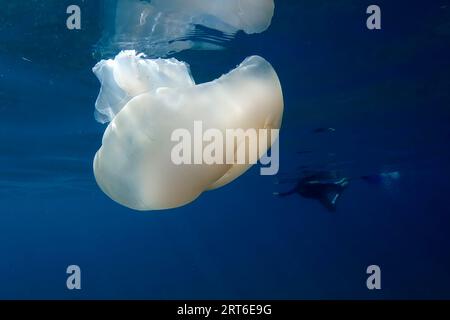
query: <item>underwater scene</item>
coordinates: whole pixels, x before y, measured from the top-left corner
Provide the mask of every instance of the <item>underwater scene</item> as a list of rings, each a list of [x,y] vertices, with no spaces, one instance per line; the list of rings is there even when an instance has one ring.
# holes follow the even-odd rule
[[[288,299],[450,299],[450,188],[450,0],[383,0],[165,0],[0,0],[0,299]]]

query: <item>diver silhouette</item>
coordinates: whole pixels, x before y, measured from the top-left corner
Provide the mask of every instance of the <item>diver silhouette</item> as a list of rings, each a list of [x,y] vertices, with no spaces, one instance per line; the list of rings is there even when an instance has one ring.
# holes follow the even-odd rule
[[[336,212],[336,204],[342,193],[347,187],[351,180],[361,180],[369,184],[380,186],[386,189],[391,189],[394,182],[400,179],[401,175],[400,171],[388,171],[360,176],[354,177],[340,177],[333,171],[308,171],[310,172],[304,172],[303,178],[295,179],[296,186],[292,189],[285,192],[275,192],[274,195],[284,197],[296,194],[308,199],[318,200],[326,209],[332,212]],[[292,183],[291,179],[281,183]]]
[[[336,207],[337,201],[349,183],[349,178],[338,178],[334,175],[328,172],[319,172],[311,175],[307,175],[300,179],[292,190],[285,192],[276,193],[274,194],[283,197],[298,194],[305,198],[318,200],[326,209],[332,212],[336,212]]]

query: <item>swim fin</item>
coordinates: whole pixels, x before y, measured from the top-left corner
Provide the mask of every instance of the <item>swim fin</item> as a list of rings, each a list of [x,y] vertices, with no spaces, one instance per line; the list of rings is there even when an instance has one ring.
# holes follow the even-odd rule
[[[328,184],[328,185],[322,196],[318,199],[321,204],[326,207],[329,211],[334,212],[336,211],[336,206],[337,202],[345,188],[348,186],[349,182],[347,178],[344,178],[336,182]]]

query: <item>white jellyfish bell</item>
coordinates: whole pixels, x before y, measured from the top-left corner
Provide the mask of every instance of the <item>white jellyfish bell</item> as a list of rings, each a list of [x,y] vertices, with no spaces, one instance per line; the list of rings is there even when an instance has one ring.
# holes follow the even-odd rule
[[[201,122],[204,129],[214,129],[224,132],[229,129],[278,129],[281,125],[283,109],[283,97],[279,80],[272,66],[263,58],[256,56],[249,57],[240,65],[229,73],[212,82],[196,85],[191,76],[187,65],[174,59],[166,60],[160,59],[154,60],[146,59],[132,51],[120,53],[114,60],[101,61],[93,69],[103,86],[96,104],[98,118],[111,120],[104,134],[101,147],[94,158],[94,172],[97,183],[104,192],[115,201],[130,208],[140,210],[151,210],[172,208],[184,205],[196,199],[203,191],[219,187],[234,180],[248,169],[251,165],[222,163],[216,164],[178,164],[173,161],[173,149],[176,144],[172,138],[175,131],[182,128],[194,134],[194,122]],[[267,149],[259,150],[259,155],[266,153]]]

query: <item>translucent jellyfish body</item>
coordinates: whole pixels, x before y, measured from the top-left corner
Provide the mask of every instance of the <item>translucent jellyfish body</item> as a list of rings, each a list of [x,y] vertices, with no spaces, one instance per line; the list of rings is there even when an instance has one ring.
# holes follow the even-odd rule
[[[102,85],[96,104],[97,119],[102,122],[110,122],[104,134],[101,147],[94,158],[94,172],[97,183],[108,196],[122,205],[138,210],[153,210],[179,207],[196,199],[203,191],[220,187],[234,180],[246,171],[252,164],[215,163],[181,164],[174,162],[173,151],[177,143],[172,139],[175,131],[182,129],[195,136],[196,124],[201,123],[203,130],[213,129],[224,134],[229,129],[256,130],[279,129],[282,121],[283,107],[283,97],[280,82],[270,63],[258,56],[252,56],[244,60],[236,69],[211,82],[200,84],[195,83],[186,64],[175,59],[147,59],[131,50],[118,54],[114,60],[102,60],[93,69]],[[270,142],[265,148],[258,150],[259,157],[270,148]],[[236,150],[246,141],[238,141]]]

